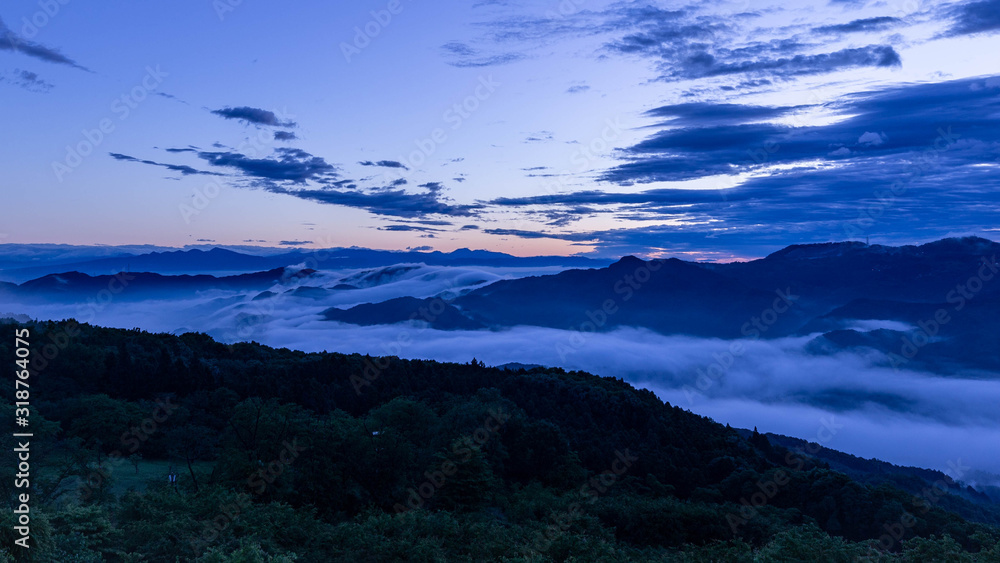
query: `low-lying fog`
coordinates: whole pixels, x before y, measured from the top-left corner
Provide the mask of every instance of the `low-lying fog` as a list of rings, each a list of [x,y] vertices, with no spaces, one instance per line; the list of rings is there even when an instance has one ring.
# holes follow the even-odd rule
[[[764,341],[745,340],[733,341],[661,335],[643,329],[625,328],[602,334],[523,326],[497,331],[436,331],[418,323],[362,327],[322,320],[321,312],[332,306],[344,307],[403,296],[426,297],[446,292],[453,295],[499,279],[546,273],[550,270],[420,267],[372,274],[373,270],[329,273],[294,284],[328,288],[344,282],[360,289],[324,291],[304,298],[285,293],[295,285],[276,288],[276,298],[252,300],[257,294],[226,292],[160,301],[30,305],[0,302],[0,312],[24,313],[39,319],[75,318],[98,325],[166,332],[204,331],[224,342],[251,340],[272,346],[303,350],[382,355],[464,362],[477,358],[490,366],[513,362],[560,367],[616,377],[649,389],[667,402],[731,425],[799,437],[866,458],[878,458],[897,464],[939,469],[960,478],[973,468],[1000,474],[1000,376],[972,372],[963,377],[947,377],[878,366],[878,358],[857,352],[817,357],[806,352],[807,343],[816,335]],[[854,327],[860,330],[880,328],[875,325]]]

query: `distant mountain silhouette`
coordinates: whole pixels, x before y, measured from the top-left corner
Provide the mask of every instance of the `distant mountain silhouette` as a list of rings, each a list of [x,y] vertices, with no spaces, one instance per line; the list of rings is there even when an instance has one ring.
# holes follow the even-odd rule
[[[298,250],[266,256],[257,256],[219,248],[208,250],[194,249],[119,256],[74,262],[61,261],[53,263],[18,267],[16,261],[5,260],[1,278],[23,280],[35,278],[53,273],[75,271],[92,275],[101,275],[123,270],[166,274],[183,273],[251,272],[303,264],[308,267],[319,269],[340,269],[382,267],[405,263],[422,263],[430,265],[459,266],[537,267],[553,266],[572,267],[603,266],[611,261],[572,256],[568,257],[556,256],[518,257],[502,253],[480,250],[459,249],[449,253],[439,252],[403,252],[354,248],[327,249],[314,252]]]
[[[629,256],[606,268],[586,270],[572,270],[553,275],[496,282],[457,299],[454,304],[465,312],[492,325],[507,326],[522,324],[577,330],[607,330],[619,326],[636,326],[649,328],[657,332],[719,337],[738,337],[751,318],[772,307],[777,297],[775,292],[751,288],[729,278],[677,259],[646,261]],[[800,325],[794,309],[776,323],[772,331],[784,334]]]
[[[449,320],[434,319],[432,326],[445,324],[452,329],[461,325],[498,327],[524,325],[588,331],[605,331],[620,326],[640,326],[664,333],[732,338],[742,336],[748,324],[778,303],[780,309],[789,308],[776,293],[747,287],[736,281],[693,264],[674,259],[647,262],[629,255],[607,268],[565,271],[554,275],[523,278],[496,282],[462,296],[443,306]],[[326,318],[358,324],[382,324],[406,320],[418,312],[419,307],[429,307],[428,301],[394,299],[383,304],[364,304],[344,311],[330,310]],[[804,321],[793,307],[765,329],[777,335],[790,333]]]
[[[486,325],[464,315],[456,308],[434,299],[418,299],[410,297],[402,297],[375,304],[362,304],[346,310],[331,308],[324,313],[325,319],[364,326],[414,321],[427,322],[431,328],[441,330],[472,330],[484,328]]]
[[[604,331],[623,326],[641,327],[665,334],[723,338],[784,336],[823,333],[810,347],[817,353],[830,353],[849,348],[869,348],[883,352],[886,365],[954,374],[968,367],[1000,371],[1000,273],[993,272],[1000,245],[982,238],[948,239],[919,246],[890,247],[851,242],[793,246],[756,261],[727,264],[690,263],[675,259],[646,261],[629,256],[605,268],[568,270],[557,274],[494,282],[446,303],[447,321],[436,320],[430,325],[448,329],[484,326],[494,328],[527,325],[587,331]],[[358,324],[386,324],[408,320],[427,300],[396,300],[327,311],[327,319]],[[919,353],[907,358],[904,338],[917,338]],[[948,321],[935,328],[933,320],[940,310],[948,313]],[[967,285],[976,290],[965,299],[956,289]],[[779,296],[789,292],[793,305],[783,312],[788,303]],[[929,332],[927,342],[910,332]]]
[[[971,368],[1000,371],[1000,266],[996,262],[1000,244],[981,238],[947,239],[918,246],[891,247],[850,242],[791,246],[759,260],[726,264],[691,263],[675,259],[645,261],[630,255],[604,267],[565,270],[555,274],[488,282],[466,277],[463,291],[427,298],[425,294],[326,309],[322,316],[328,320],[360,325],[380,325],[418,320],[438,330],[494,329],[524,325],[583,331],[608,331],[618,327],[641,327],[660,333],[716,338],[775,337],[818,334],[809,347],[814,353],[827,354],[849,349],[869,349],[881,352],[887,365],[950,374]],[[129,273],[128,285],[113,295],[124,300],[190,298],[210,289],[246,292],[246,298],[261,301],[282,295],[316,303],[337,296],[423,276],[420,265],[399,263],[354,271],[339,279],[315,277],[316,271],[279,268],[231,276]],[[0,282],[0,294],[9,301],[80,302],[116,287],[115,276],[70,272],[45,275],[17,285]],[[446,262],[490,261],[523,264],[524,259],[496,253],[463,249],[450,253],[396,253],[347,248],[338,256],[354,264],[420,256]],[[243,265],[253,262],[302,260],[302,251],[269,257],[249,256],[219,249],[143,255],[162,264]],[[297,277],[309,278],[283,288],[275,285],[297,272]],[[418,280],[405,287],[425,287]],[[323,267],[338,261],[332,257]]]
[[[983,259],[1000,255],[1000,244],[981,238],[970,237],[958,239],[947,239],[918,246],[891,247],[853,242],[801,245],[790,246],[763,259],[748,262],[724,264],[705,264],[701,266],[739,281],[747,286],[762,289],[791,286],[801,293],[805,304],[840,305],[859,298],[907,301],[940,302],[954,286],[977,274]],[[1000,293],[1000,283],[984,286],[985,293]]]
[[[312,275],[314,270],[290,270],[283,267],[250,274],[221,277],[206,275],[193,275],[167,276],[155,273],[141,272],[125,272],[115,275],[92,276],[75,271],[49,275],[17,285],[7,284],[0,290],[17,298],[44,301],[77,302],[88,298],[97,300],[103,292],[107,292],[115,299],[133,300],[144,299],[187,298],[195,296],[195,292],[211,290],[234,290],[239,291],[264,290],[283,280],[295,276],[300,278]]]

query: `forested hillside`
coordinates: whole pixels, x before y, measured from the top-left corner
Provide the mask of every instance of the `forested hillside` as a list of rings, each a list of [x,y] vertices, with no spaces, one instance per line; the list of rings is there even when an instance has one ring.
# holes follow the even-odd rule
[[[968,501],[933,487],[917,492],[851,478],[802,451],[782,448],[755,431],[745,439],[735,430],[660,401],[654,394],[612,378],[555,369],[507,370],[486,367],[472,357],[466,365],[326,353],[310,354],[252,344],[223,345],[202,334],[166,335],[66,323],[0,324],[0,357],[11,367],[2,373],[6,385],[13,390],[15,327],[31,331],[32,553],[36,561],[202,561],[207,562],[284,561],[1000,561],[996,510],[967,511],[968,520],[941,508],[962,509]],[[4,511],[2,557],[11,561],[15,531],[12,511]],[[10,508],[16,508],[13,465],[5,462],[1,485]],[[3,416],[12,421],[14,404],[5,402]],[[9,453],[15,446],[8,432],[2,446]]]

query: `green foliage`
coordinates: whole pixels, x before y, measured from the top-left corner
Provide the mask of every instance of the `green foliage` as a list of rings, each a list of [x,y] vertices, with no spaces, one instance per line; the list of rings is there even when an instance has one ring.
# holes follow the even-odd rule
[[[35,468],[32,525],[33,553],[38,561],[176,562],[475,561],[541,562],[556,561],[1000,561],[1000,531],[942,509],[956,507],[991,523],[996,509],[945,493],[928,504],[884,481],[868,484],[775,445],[756,431],[745,440],[734,430],[665,403],[616,379],[559,370],[510,371],[487,368],[480,362],[453,364],[336,354],[310,354],[249,344],[226,347],[201,334],[173,336],[83,326],[39,376],[32,453]],[[8,510],[0,523],[3,546],[13,546],[13,517]],[[72,325],[36,322],[32,333],[43,335]],[[13,504],[12,472],[6,469],[0,489]],[[148,421],[165,401],[174,406],[153,428]],[[0,563],[25,554],[0,548]],[[883,550],[887,528],[899,535]],[[166,483],[167,472],[180,474],[175,487]],[[0,357],[11,349],[0,339]]]
[[[203,556],[196,560],[200,563],[291,563],[296,561],[297,557],[294,553],[290,552],[278,555],[266,553],[258,544],[250,542],[241,542],[239,548],[233,551],[227,553],[225,549],[213,548]]]

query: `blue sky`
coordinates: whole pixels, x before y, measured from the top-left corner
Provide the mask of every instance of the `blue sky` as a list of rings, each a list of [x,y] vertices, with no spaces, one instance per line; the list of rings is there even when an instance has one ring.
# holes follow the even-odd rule
[[[81,3],[72,0],[8,1],[0,11],[0,111],[7,133],[1,191],[6,212],[0,222],[0,242],[93,244],[351,246],[382,248],[483,248],[517,254],[671,255],[716,260],[759,256],[788,244],[871,237],[872,242],[899,244],[972,234],[996,239],[1000,198],[1000,0],[924,2],[916,0],[617,2],[594,0],[439,2],[371,0],[349,3],[206,0]]]

